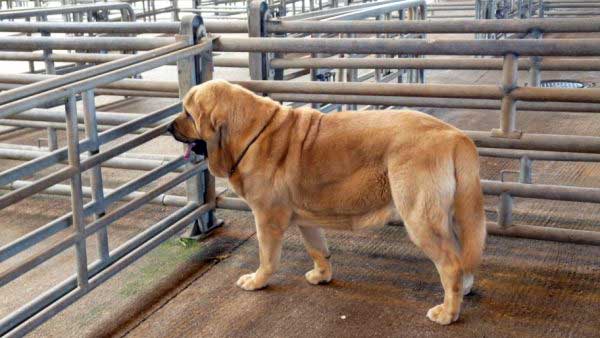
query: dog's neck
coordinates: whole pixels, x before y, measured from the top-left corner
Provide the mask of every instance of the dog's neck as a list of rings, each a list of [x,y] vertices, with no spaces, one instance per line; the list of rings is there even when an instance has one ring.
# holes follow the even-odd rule
[[[262,127],[257,134],[254,135],[254,136],[246,146],[245,146],[235,162],[229,171],[229,177],[232,177],[235,173],[240,163],[243,159],[245,155],[250,148],[262,134],[271,123],[274,119],[279,109],[275,109],[275,110],[267,121]]]

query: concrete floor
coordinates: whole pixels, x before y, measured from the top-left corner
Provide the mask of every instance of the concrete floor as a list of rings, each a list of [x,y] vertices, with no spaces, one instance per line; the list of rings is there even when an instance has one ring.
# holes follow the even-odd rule
[[[259,292],[244,292],[234,286],[237,276],[255,269],[257,262],[256,241],[251,214],[243,212],[219,211],[219,216],[227,221],[227,225],[200,243],[183,243],[174,237],[33,332],[34,337],[161,336],[257,336],[266,337],[379,336],[396,337],[435,336],[594,337],[600,332],[600,247],[494,237],[490,238],[481,272],[477,276],[474,295],[465,300],[461,321],[444,329],[425,319],[426,310],[441,301],[442,291],[433,266],[407,239],[403,227],[392,227],[357,233],[329,233],[334,265],[334,281],[328,286],[311,286],[304,281],[302,274],[312,266],[295,229],[286,239],[282,267],[268,288]],[[597,230],[600,209],[598,205],[516,199],[516,222],[539,225]],[[74,272],[74,253],[70,250],[30,272],[23,278],[0,289],[0,318]],[[0,211],[2,224],[1,246],[64,213],[69,209],[68,199],[39,196]],[[593,114],[519,113],[518,125],[527,132],[591,135],[600,133],[600,118]],[[534,182],[600,187],[600,165],[585,163],[534,162]],[[111,226],[109,232],[113,249],[174,209],[165,207],[147,206]],[[433,114],[463,129],[488,130],[498,125],[498,112],[465,110],[428,110]],[[428,83],[497,84],[500,72],[462,71],[428,71]],[[147,113],[167,100],[145,99],[107,105],[103,110]],[[482,159],[482,178],[498,180],[500,170],[519,168],[516,160]],[[166,136],[134,150],[149,153],[178,154],[181,147]],[[104,170],[106,187],[115,187],[142,174],[136,171]],[[62,232],[26,253],[1,264],[0,272],[64,237]],[[572,78],[592,82],[600,80],[598,73],[545,73],[543,79]],[[24,133],[0,141],[33,145],[45,133]],[[248,76],[235,69],[219,69],[215,77],[233,79]],[[175,79],[174,68],[148,73],[146,78]],[[497,198],[488,197],[485,207],[492,212]],[[95,258],[95,240],[89,240],[90,261]],[[0,171],[19,163],[2,160]],[[179,186],[173,192],[182,193]]]

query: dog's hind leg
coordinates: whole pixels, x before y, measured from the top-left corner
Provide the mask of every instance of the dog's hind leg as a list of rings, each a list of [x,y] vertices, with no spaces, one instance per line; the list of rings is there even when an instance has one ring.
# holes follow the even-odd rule
[[[243,289],[248,291],[260,289],[266,286],[271,275],[275,272],[279,265],[282,247],[283,235],[289,225],[290,213],[286,211],[282,211],[272,210],[268,212],[253,210],[256,225],[259,248],[260,267],[253,273],[244,275],[239,278],[236,284]]]
[[[415,173],[414,166],[410,177],[394,177],[391,172],[390,179],[393,199],[400,215],[404,221],[407,232],[412,241],[433,261],[440,276],[442,285],[444,289],[444,302],[430,309],[427,314],[428,319],[445,326],[458,319],[463,295],[463,271],[458,249],[449,224],[449,211],[451,206],[453,190],[451,186],[444,186],[448,181],[434,172],[430,172],[426,169]]]
[[[314,264],[314,268],[306,273],[305,276],[308,282],[312,284],[330,283],[332,276],[332,271],[329,259],[330,254],[327,245],[322,229],[314,227],[299,226],[299,228],[304,240],[304,244],[308,253],[313,260]]]

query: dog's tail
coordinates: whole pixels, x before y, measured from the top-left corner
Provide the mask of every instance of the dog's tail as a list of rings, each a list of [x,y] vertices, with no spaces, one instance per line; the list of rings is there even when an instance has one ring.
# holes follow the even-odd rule
[[[486,234],[485,215],[483,203],[483,195],[480,182],[479,169],[479,159],[475,145],[472,140],[464,134],[457,142],[454,155],[456,186],[454,204],[454,212],[455,226],[461,247],[463,270],[466,274],[472,274],[477,267],[479,265],[484,247]]]

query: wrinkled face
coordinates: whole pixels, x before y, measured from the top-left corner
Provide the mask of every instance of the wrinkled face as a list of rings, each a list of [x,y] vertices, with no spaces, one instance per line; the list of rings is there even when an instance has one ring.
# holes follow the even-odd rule
[[[183,110],[170,125],[168,130],[176,140],[188,144],[188,148],[186,152],[186,157],[191,151],[206,156],[207,154],[207,147],[206,142],[211,140],[215,135],[214,126],[214,121],[211,121],[211,112],[215,107],[214,97],[216,84],[212,83],[208,83],[199,86],[193,87],[184,98],[183,103]]]

